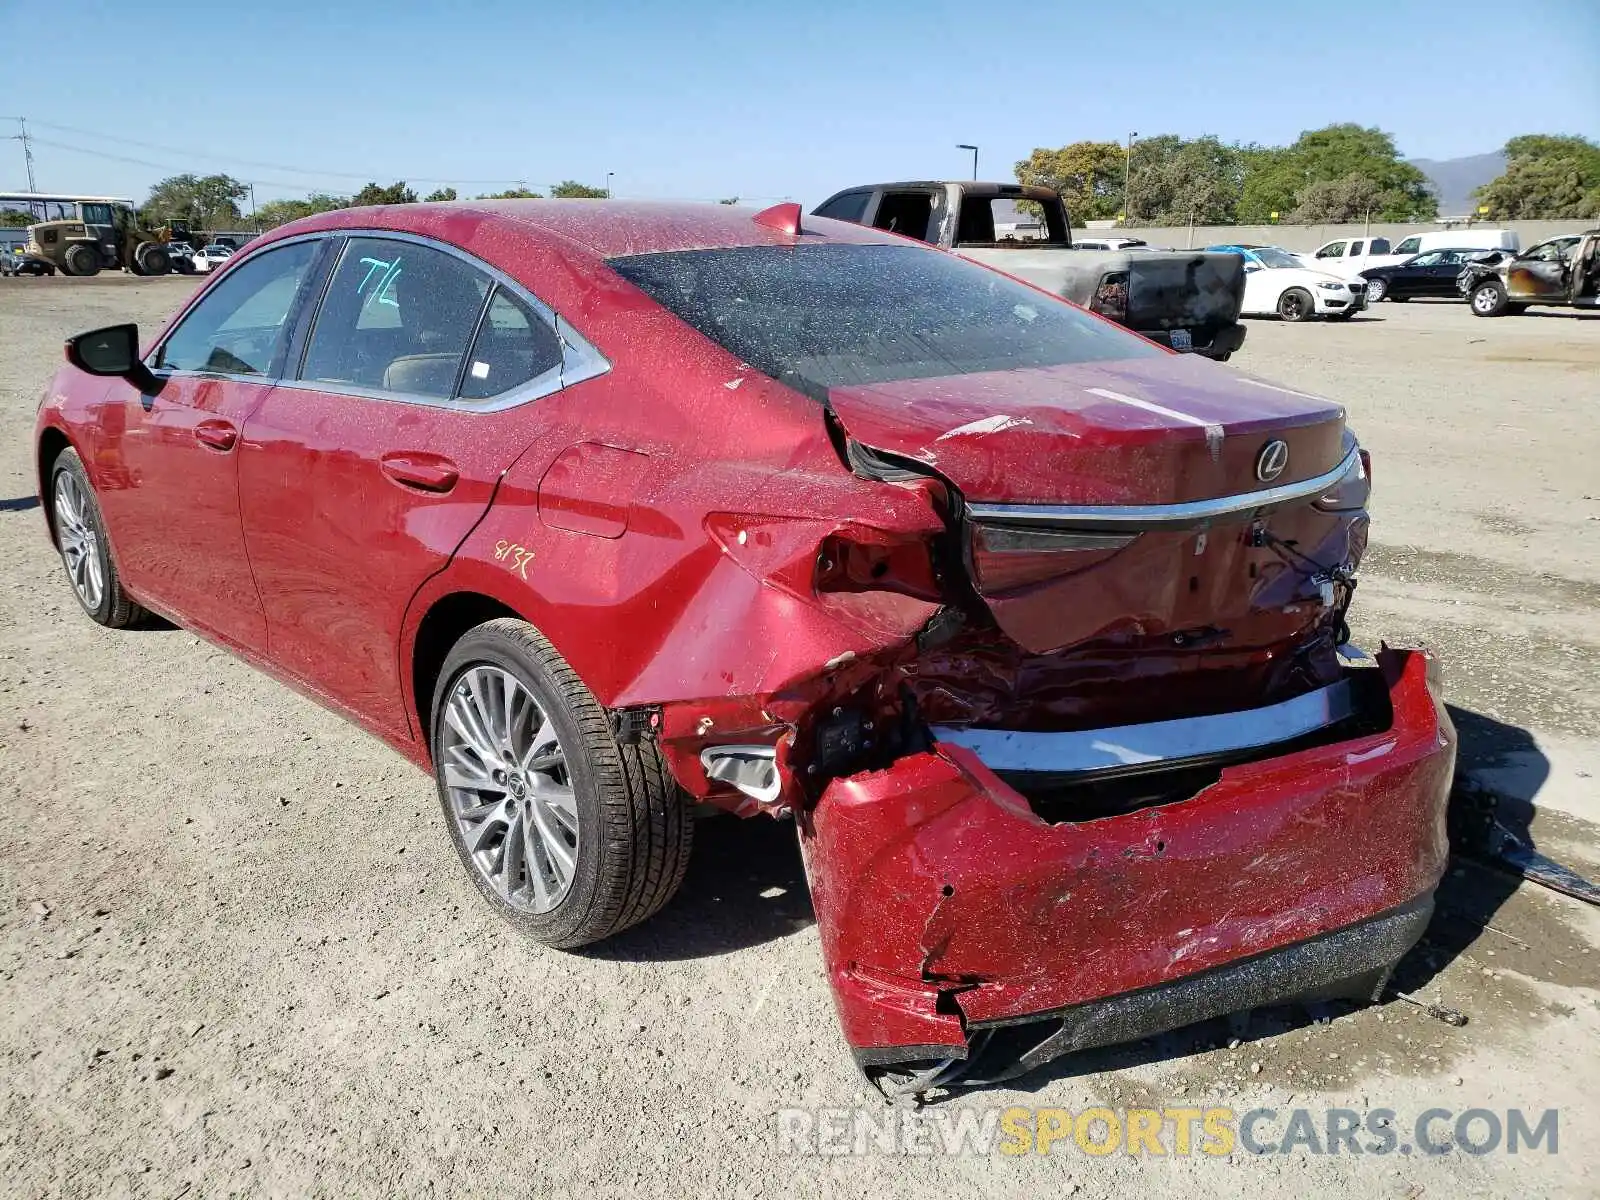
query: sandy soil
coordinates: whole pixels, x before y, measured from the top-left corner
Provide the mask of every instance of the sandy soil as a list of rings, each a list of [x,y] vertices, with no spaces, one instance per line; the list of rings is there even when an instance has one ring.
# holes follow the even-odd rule
[[[31,430],[36,403],[67,333],[127,318],[154,326],[195,283],[108,276],[95,280],[0,280],[0,896],[0,1191],[13,1195],[547,1193],[1120,1196],[1163,1185],[1195,1195],[1428,1197],[1593,1195],[1599,1187],[1594,1076],[1600,1040],[1600,914],[1582,904],[1467,863],[1455,868],[1429,936],[1403,967],[1402,984],[1467,1012],[1471,1024],[1455,1029],[1400,1001],[1320,1021],[1277,1013],[1213,1023],[930,1106],[917,1121],[1024,1106],[1257,1106],[1396,1110],[1401,1132],[1426,1108],[1560,1110],[1560,1151],[1515,1154],[1088,1157],[1067,1144],[1045,1156],[804,1155],[779,1150],[776,1113],[795,1107],[854,1107],[878,1117],[837,1031],[791,829],[771,823],[704,823],[685,891],[654,923],[583,955],[547,951],[519,939],[481,904],[450,849],[429,780],[378,743],[181,629],[104,632],[78,611],[32,501]],[[1476,321],[1459,304],[1382,305],[1348,326],[1255,323],[1237,365],[1274,380],[1341,398],[1376,462],[1375,538],[1353,614],[1359,640],[1425,640],[1445,654],[1468,766],[1554,739],[1587,753],[1600,726],[1600,438],[1593,423],[1600,323],[1563,314]],[[1561,844],[1594,852],[1593,811],[1560,817]]]

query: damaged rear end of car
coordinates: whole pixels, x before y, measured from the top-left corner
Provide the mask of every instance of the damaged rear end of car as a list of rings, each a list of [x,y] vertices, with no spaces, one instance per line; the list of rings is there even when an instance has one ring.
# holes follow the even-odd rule
[[[727,677],[761,685],[655,704],[647,719],[678,782],[692,795],[740,812],[796,818],[826,963],[845,1035],[860,1065],[889,1092],[998,1078],[1064,1053],[1139,1037],[1230,1011],[1298,1000],[1374,997],[1425,926],[1445,859],[1444,808],[1455,754],[1433,662],[1419,652],[1382,650],[1373,659],[1350,646],[1345,620],[1366,538],[1370,464],[1336,404],[1163,351],[1010,279],[917,247],[803,241],[792,244],[615,257],[611,268],[756,373],[811,398],[835,461],[797,469],[792,512],[716,511],[705,533],[757,585],[724,620],[740,637]]]

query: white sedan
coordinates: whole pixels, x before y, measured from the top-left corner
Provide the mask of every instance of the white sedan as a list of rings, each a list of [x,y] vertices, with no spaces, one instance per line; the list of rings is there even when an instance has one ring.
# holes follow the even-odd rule
[[[196,270],[203,273],[209,271],[232,257],[233,252],[229,247],[218,244],[212,244],[204,247],[194,255],[193,260]]]
[[[1277,315],[1285,321],[1297,322],[1315,316],[1346,320],[1367,306],[1366,285],[1362,280],[1350,280],[1306,267],[1295,255],[1280,247],[1234,244],[1209,246],[1207,250],[1237,253],[1244,258],[1245,291],[1241,314],[1246,315]]]

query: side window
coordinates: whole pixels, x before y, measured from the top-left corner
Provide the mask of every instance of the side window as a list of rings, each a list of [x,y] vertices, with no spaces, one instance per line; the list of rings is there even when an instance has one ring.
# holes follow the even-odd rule
[[[429,246],[381,238],[351,237],[331,278],[309,341],[300,379],[307,382],[327,382],[440,399],[451,397],[491,285],[488,277],[465,261]]]
[[[1412,255],[1418,253],[1420,246],[1420,236],[1414,236],[1405,239],[1398,245],[1394,249],[1394,253],[1401,254]]]
[[[1416,257],[1410,265],[1417,267],[1427,267],[1441,264],[1442,258],[1439,252],[1431,252]]]
[[[1369,253],[1375,255],[1381,255],[1390,253],[1390,243],[1384,238],[1379,237],[1370,239],[1369,248]]]
[[[1335,258],[1343,256],[1347,242],[1339,241],[1328,244],[1316,253],[1316,258],[1320,259]]]
[[[558,368],[562,365],[561,345],[555,330],[515,295],[502,287],[497,289],[471,348],[460,392],[461,399],[474,400],[491,398]]]
[[[1350,256],[1360,256],[1363,251],[1364,243],[1361,239],[1351,243],[1349,253]]]
[[[891,192],[884,195],[874,220],[874,227],[925,241],[929,240],[929,229],[933,207],[932,197],[926,193],[910,192]]]
[[[158,369],[255,375],[269,375],[284,337],[288,316],[320,243],[307,241],[263,252],[228,272],[205,294],[163,344],[155,364]]]
[[[818,209],[814,215],[855,223],[859,223],[863,217],[871,195],[870,191],[859,191],[844,194],[829,201]]]

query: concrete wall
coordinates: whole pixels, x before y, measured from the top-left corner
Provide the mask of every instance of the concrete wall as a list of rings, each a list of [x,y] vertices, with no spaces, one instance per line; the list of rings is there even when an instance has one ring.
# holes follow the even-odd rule
[[[1161,227],[1132,226],[1116,230],[1081,230],[1083,236],[1129,236],[1142,238],[1154,245],[1181,248],[1214,244],[1254,243],[1279,245],[1294,251],[1313,251],[1328,241],[1340,238],[1379,236],[1388,238],[1392,245],[1412,234],[1443,231],[1447,227],[1437,223],[1406,224],[1373,222],[1370,227],[1360,224],[1229,226]],[[1514,221],[1501,225],[1490,222],[1480,223],[1479,228],[1511,228],[1519,234],[1524,249],[1553,236],[1580,231],[1595,224],[1592,220],[1575,219],[1567,221]]]

